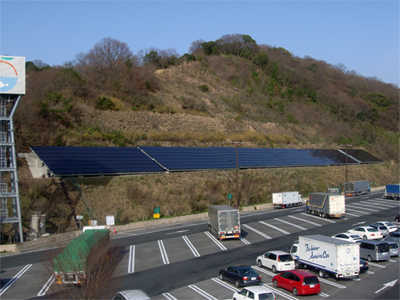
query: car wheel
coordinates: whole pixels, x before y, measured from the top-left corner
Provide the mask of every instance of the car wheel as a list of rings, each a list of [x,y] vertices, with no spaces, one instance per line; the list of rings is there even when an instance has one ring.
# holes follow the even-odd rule
[[[262,267],[262,263],[261,260],[258,260],[258,266],[261,267]]]
[[[363,240],[367,240],[367,236],[365,234],[363,237]]]
[[[372,258],[369,254],[368,256],[368,261],[371,262],[372,262]]]
[[[237,288],[240,288],[240,284],[239,280],[236,280],[235,284]]]
[[[220,280],[224,281],[224,276],[221,272],[219,276]]]
[[[274,287],[278,288],[279,286],[277,280],[275,280],[277,279],[273,280],[273,283]]]
[[[293,288],[293,295],[296,296],[298,295],[298,290],[295,288]]]
[[[276,273],[277,271],[276,267],[274,266],[272,266],[272,269],[273,273]]]

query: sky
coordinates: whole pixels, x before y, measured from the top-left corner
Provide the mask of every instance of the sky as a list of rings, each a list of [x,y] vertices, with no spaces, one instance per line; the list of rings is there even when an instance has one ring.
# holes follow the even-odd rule
[[[162,50],[173,49],[180,55],[188,53],[191,43],[197,40],[214,41],[228,34],[245,34],[251,36],[257,43],[284,48],[296,56],[302,58],[306,56],[334,65],[343,64],[347,69],[365,77],[373,77],[384,82],[400,86],[399,13],[400,5],[398,0],[361,1],[262,1],[205,1],[136,1],[132,0],[118,1],[97,0],[77,1],[36,1],[0,0],[0,55],[23,56],[28,61],[40,60],[49,66],[63,65],[67,62],[74,61],[78,53],[86,53],[104,38],[109,37],[126,43],[133,54],[153,48]]]

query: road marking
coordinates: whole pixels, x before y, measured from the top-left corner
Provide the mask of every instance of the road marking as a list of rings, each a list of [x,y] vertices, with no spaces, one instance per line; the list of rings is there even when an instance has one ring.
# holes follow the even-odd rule
[[[162,295],[166,298],[170,300],[179,300],[171,295],[172,294],[167,293],[163,293]]]
[[[393,207],[393,204],[392,203],[388,203],[382,204],[384,203],[379,203],[379,206],[386,207]],[[370,201],[364,201],[368,203],[368,204],[370,203],[372,205],[376,206],[377,204],[376,202]]]
[[[323,297],[329,297],[329,295],[321,292],[322,293],[319,293],[317,294]]]
[[[166,233],[166,235],[177,234],[178,233],[182,233],[190,230],[181,230],[179,231],[172,232],[170,233]]]
[[[32,266],[32,264],[28,264],[22,269],[11,279],[5,284],[3,288],[0,289],[0,296],[10,287]]]
[[[321,218],[321,217],[305,213],[300,213],[303,215],[307,215],[305,216],[311,217],[324,221],[332,223],[336,223],[335,221],[325,218]]]
[[[244,243],[248,245],[251,244],[251,243],[244,238],[240,236],[239,235],[239,239]]]
[[[290,300],[298,300],[298,298],[296,298],[285,293],[278,289],[274,287],[272,283],[268,284],[263,284],[261,285],[271,290],[276,294],[280,295],[280,296]]]
[[[346,205],[346,215],[347,214],[351,215],[351,214],[347,212],[348,211],[353,211],[364,214],[371,214],[368,212],[360,211],[359,209],[355,210],[356,209],[349,209]]]
[[[209,232],[205,231],[204,233],[218,246],[221,250],[227,250],[227,248],[221,243],[211,234]]]
[[[288,222],[278,218],[273,218],[276,220],[289,225],[296,227],[302,230],[307,230],[307,229],[301,226]]]
[[[375,207],[374,209],[368,208],[371,206],[364,207],[362,207],[367,205],[347,205],[347,207],[352,207],[364,210],[371,211],[377,211],[377,210]]]
[[[171,262],[169,262],[167,254],[163,243],[162,240],[158,240],[158,243],[159,247],[163,262],[165,263],[163,264],[168,264]]]
[[[131,245],[130,248],[129,254],[128,269],[128,273],[134,273],[134,267],[135,251],[135,245]]]
[[[369,274],[374,274],[374,272],[368,270],[366,273]]]
[[[289,215],[288,217],[299,220],[303,222],[306,222],[313,225],[317,226],[321,226],[323,225],[310,221],[306,220],[296,217],[292,215]]]
[[[256,233],[267,239],[271,239],[272,238],[262,232],[254,228],[249,226],[250,225],[244,224],[243,225],[243,226]]]
[[[252,266],[252,268],[257,270],[270,276],[273,277],[276,275],[275,273],[271,272],[257,266]]]
[[[329,281],[325,279],[319,278],[319,282],[320,281],[333,286],[339,288],[343,289],[347,287],[343,285],[342,285]]]
[[[41,289],[37,295],[37,296],[41,297],[39,296],[44,296],[50,287],[53,282],[54,282],[56,278],[54,274],[53,274],[45,284],[42,289]]]
[[[380,198],[376,198],[373,200],[378,200],[380,202],[385,202],[397,205],[400,205],[399,201],[397,200],[386,199]],[[367,200],[370,201],[374,201],[372,200]]]
[[[225,287],[225,288],[229,289],[234,292],[239,292],[240,290],[236,288],[233,287],[227,283],[223,281],[218,278],[212,278],[211,280]]]
[[[356,217],[361,217],[358,215],[352,214],[348,212],[347,211],[348,210],[346,207],[346,214],[346,215],[350,215]]]
[[[189,239],[185,236],[182,236],[182,237],[187,245],[194,255],[196,257],[200,257],[200,255],[196,249],[192,244]]]
[[[366,221],[363,221],[359,222],[351,225],[353,226],[360,225],[366,223]]]
[[[215,298],[211,295],[206,292],[198,287],[194,285],[189,285],[188,287],[190,288],[204,297],[210,300],[217,300],[219,299]]]
[[[290,235],[290,233],[284,230],[270,224],[266,223],[262,221],[260,221],[258,222],[264,225],[268,226],[276,230],[280,231],[285,234],[288,235]]]
[[[367,263],[371,266],[382,268],[386,268],[387,267],[376,263],[369,262]]]
[[[390,286],[391,287],[393,287],[396,283],[398,280],[397,278],[396,280],[394,280],[390,282],[383,284],[383,287],[375,292],[376,293],[377,293],[386,288]]]

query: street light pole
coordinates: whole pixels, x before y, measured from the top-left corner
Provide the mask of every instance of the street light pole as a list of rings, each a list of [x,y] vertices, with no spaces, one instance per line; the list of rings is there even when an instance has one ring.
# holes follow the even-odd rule
[[[237,141],[232,141],[231,144],[235,144],[236,146],[236,203],[235,205],[238,210],[239,207],[239,196],[238,179],[238,144],[242,144],[243,142],[239,140],[235,140]]]

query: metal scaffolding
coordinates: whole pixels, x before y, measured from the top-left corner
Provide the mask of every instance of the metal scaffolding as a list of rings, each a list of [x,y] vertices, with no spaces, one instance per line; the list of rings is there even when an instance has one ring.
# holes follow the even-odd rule
[[[14,223],[19,235],[15,235],[17,240],[19,236],[19,241],[23,243],[23,233],[18,181],[14,132],[13,117],[22,95],[10,95],[0,94],[0,191],[1,207],[0,224],[3,232],[3,223]]]

